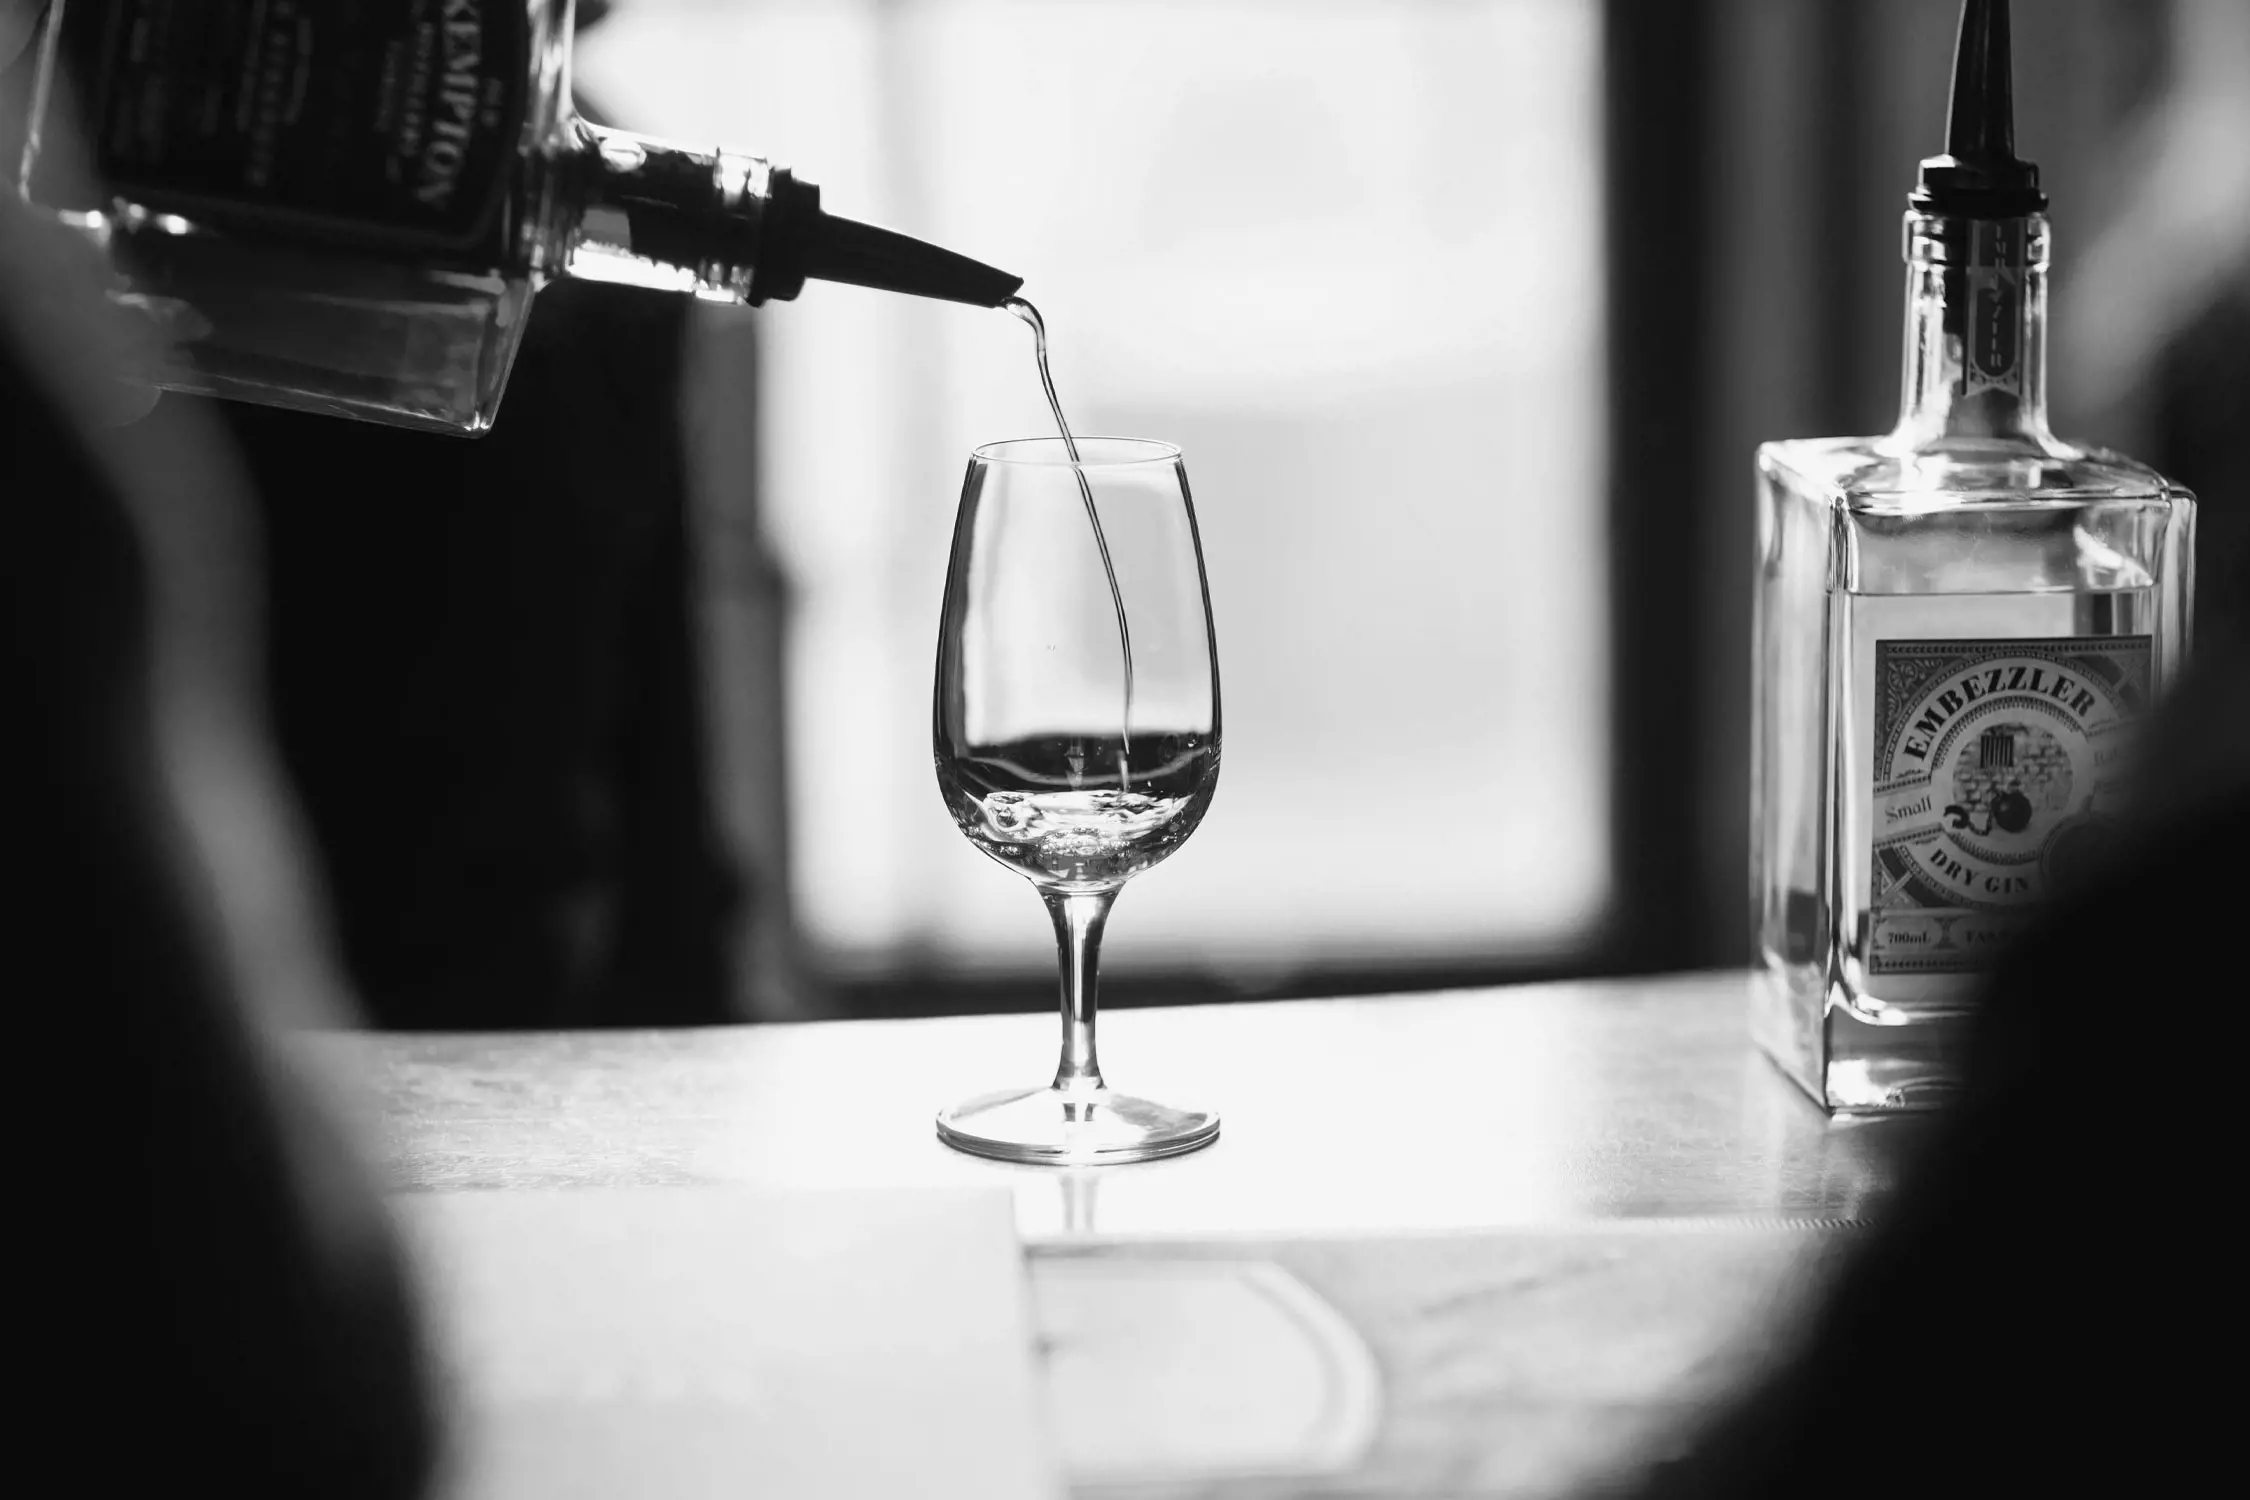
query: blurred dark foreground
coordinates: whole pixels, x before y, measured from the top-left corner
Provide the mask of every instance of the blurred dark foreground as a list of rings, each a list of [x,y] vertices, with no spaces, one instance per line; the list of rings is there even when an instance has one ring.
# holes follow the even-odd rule
[[[2056,905],[1993,977],[1973,1058],[1972,1083],[1874,1238],[1803,1332],[1801,1351],[1711,1428],[1690,1458],[1654,1477],[1650,1494],[1664,1496],[2190,1493],[2223,1457],[2220,1383],[2198,1351],[2203,1331],[2232,1326],[2238,1249],[2208,1207],[2223,1198],[2235,1106],[2227,1069],[2239,1054],[2246,977],[2242,924],[2250,910],[2250,644],[2239,634],[2212,641],[2148,737],[2138,829],[2103,870]]]

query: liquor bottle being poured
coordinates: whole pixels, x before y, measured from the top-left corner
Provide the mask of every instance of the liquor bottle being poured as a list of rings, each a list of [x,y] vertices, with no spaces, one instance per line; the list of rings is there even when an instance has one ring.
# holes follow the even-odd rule
[[[1944,154],[1925,161],[1905,219],[1907,308],[1902,415],[1889,436],[1776,442],[1760,449],[1753,804],[1755,1035],[1791,1076],[1827,1107],[1861,1112],[1930,1107],[1958,1088],[1978,974],[2038,903],[2132,814],[2115,800],[2131,722],[2182,664],[2192,586],[2194,501],[2186,490],[2129,457],[2063,442],[2048,429],[2044,384],[2049,229],[2037,169],[2014,154],[2009,26],[2005,0],[1967,0],[1962,15]]]
[[[825,213],[817,187],[751,154],[678,147],[578,119],[570,107],[571,0],[364,0],[352,6],[139,0],[55,0],[39,67],[21,179],[24,196],[98,239],[119,269],[123,300],[157,320],[180,351],[179,361],[145,375],[166,387],[449,432],[476,433],[492,425],[535,291],[558,276],[599,279],[753,305],[794,298],[809,278],[997,307],[1021,279],[914,238]],[[76,160],[71,122],[81,126],[92,160]]]

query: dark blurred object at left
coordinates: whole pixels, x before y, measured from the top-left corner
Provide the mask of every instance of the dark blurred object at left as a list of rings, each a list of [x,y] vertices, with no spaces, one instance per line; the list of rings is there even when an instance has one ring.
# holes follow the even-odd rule
[[[504,419],[474,443],[263,406],[197,401],[229,426],[249,466],[264,526],[268,678],[281,757],[299,791],[334,899],[341,950],[372,1022],[396,1029],[481,1029],[704,1024],[734,1019],[728,953],[743,894],[712,809],[689,550],[690,504],[680,380],[692,299],[566,279],[544,289],[515,362]],[[579,6],[581,31],[607,9]]]
[[[38,1232],[22,1235],[35,1441],[61,1461],[73,1487],[106,1494],[223,1487],[230,1495],[401,1500],[424,1490],[438,1436],[402,1266],[370,1176],[312,1082],[297,1076],[284,1033],[352,1020],[351,1000],[331,958],[284,781],[270,759],[257,681],[251,518],[238,467],[202,414],[174,405],[120,428],[145,409],[107,375],[106,356],[132,335],[103,297],[104,269],[80,240],[36,221],[8,194],[0,204],[0,411],[5,411],[9,493],[7,709],[13,742],[27,748],[15,801],[10,957],[33,1036],[69,1038],[29,1067],[39,1133],[25,1138]],[[0,79],[0,107],[19,118],[18,70]],[[60,1098],[39,1099],[39,1076],[58,1079]]]

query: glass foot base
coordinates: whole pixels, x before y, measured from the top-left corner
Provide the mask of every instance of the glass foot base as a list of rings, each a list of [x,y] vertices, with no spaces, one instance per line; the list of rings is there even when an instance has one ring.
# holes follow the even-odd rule
[[[1047,1087],[1010,1090],[976,1097],[938,1113],[937,1134],[948,1145],[965,1152],[1007,1161],[1069,1165],[1089,1165],[1137,1161],[1179,1154],[1204,1146],[1217,1138],[1221,1122],[1215,1113],[1178,1109],[1104,1088],[1065,1091]]]

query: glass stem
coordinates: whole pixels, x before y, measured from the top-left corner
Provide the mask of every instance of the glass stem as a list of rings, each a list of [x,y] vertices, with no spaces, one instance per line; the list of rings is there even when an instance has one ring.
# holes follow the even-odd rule
[[[1057,934],[1061,987],[1062,1052],[1053,1087],[1078,1092],[1104,1088],[1096,1053],[1095,1036],[1098,961],[1101,935],[1117,890],[1112,889],[1091,893],[1042,892]]]

